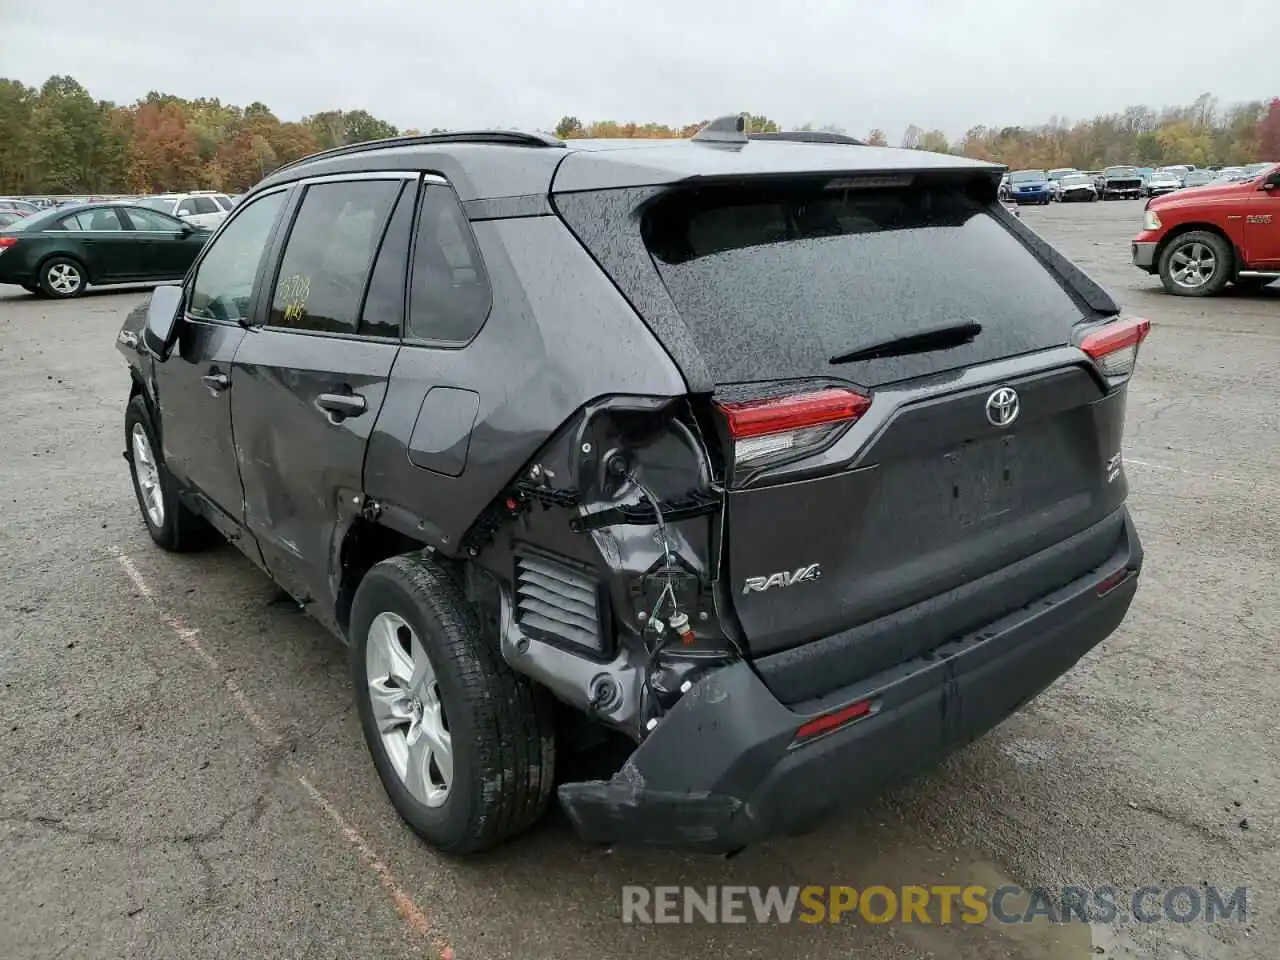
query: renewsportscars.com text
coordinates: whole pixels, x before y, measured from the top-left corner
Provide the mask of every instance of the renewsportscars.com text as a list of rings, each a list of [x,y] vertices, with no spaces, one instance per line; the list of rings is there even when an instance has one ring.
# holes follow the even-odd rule
[[[808,885],[787,887],[735,886],[690,887],[668,886],[625,886],[622,892],[622,918],[625,923],[838,923],[843,922],[949,924],[981,924],[991,920],[1007,924],[1043,921],[1054,923],[1112,923],[1126,918],[1141,923],[1243,922],[1247,916],[1248,891],[1246,887],[1182,886],[1024,888],[1010,885],[992,889],[978,885],[926,885],[853,887]]]

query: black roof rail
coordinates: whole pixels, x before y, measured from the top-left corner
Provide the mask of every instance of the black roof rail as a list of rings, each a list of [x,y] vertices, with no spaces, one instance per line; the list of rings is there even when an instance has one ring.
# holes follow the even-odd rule
[[[865,142],[844,134],[824,131],[786,131],[784,132],[765,132],[748,134],[749,139],[756,140],[771,140],[825,144],[866,145]]]
[[[548,134],[500,130],[477,130],[403,136],[354,143],[318,152],[281,166],[273,174],[305,163],[383,149],[424,145],[456,143],[472,143],[532,147],[566,147],[565,142]]]

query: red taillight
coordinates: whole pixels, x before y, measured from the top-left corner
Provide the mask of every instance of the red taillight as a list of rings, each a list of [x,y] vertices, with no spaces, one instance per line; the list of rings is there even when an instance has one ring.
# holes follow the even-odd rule
[[[857,702],[827,714],[821,715],[802,724],[797,730],[794,738],[796,742],[813,738],[837,729],[871,714],[875,703],[871,700]]]
[[[1151,324],[1150,320],[1138,318],[1123,318],[1107,324],[1085,336],[1080,345],[1082,350],[1090,357],[1101,372],[1107,377],[1122,376],[1132,373],[1140,345],[1150,332]]]
[[[19,238],[15,237],[10,237],[0,236],[0,252],[2,252],[18,242]]]
[[[750,438],[848,420],[856,420],[870,405],[870,398],[846,389],[832,388],[809,393],[738,403],[720,403],[727,418],[731,436],[735,439]]]
[[[872,404],[869,397],[844,388],[829,388],[808,393],[742,402],[724,402],[717,404],[726,418],[729,433],[734,442],[734,463],[736,468],[761,466],[765,463],[787,458],[823,443],[837,430],[859,419]]]

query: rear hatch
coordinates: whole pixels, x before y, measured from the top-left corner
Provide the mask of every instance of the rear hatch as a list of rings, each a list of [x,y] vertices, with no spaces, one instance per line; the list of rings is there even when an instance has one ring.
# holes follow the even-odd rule
[[[635,224],[666,303],[633,262],[591,239],[608,232],[591,227],[631,204],[622,198],[560,197],[557,207],[647,319],[674,307],[712,382],[708,432],[718,436],[726,494],[722,579],[752,654],[770,654],[892,615],[1048,547],[1114,511],[1123,499],[1123,481],[1108,483],[1106,463],[1118,449],[1122,409],[1079,351],[1070,347],[1081,323],[1096,321],[1111,305],[1094,289],[1093,304],[1037,250],[1037,240],[995,201],[996,177],[948,172],[886,177],[796,177],[699,184],[649,192],[618,222]],[[895,637],[868,657],[884,666],[916,654],[911,637]],[[686,349],[659,323],[651,325],[678,358]]]

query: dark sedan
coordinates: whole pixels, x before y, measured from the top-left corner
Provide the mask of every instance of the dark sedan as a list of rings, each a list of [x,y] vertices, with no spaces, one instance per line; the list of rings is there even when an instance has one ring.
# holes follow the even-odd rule
[[[98,203],[51,210],[29,216],[0,230],[0,282],[19,285],[30,291],[61,299],[81,295],[89,285],[168,281],[182,278],[211,233],[160,212],[129,204]]]

